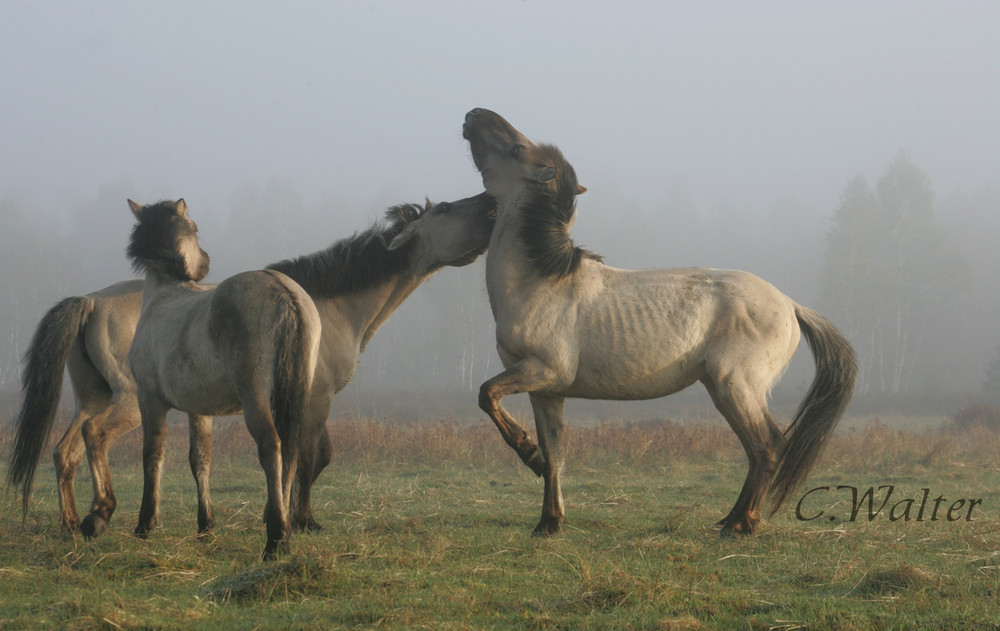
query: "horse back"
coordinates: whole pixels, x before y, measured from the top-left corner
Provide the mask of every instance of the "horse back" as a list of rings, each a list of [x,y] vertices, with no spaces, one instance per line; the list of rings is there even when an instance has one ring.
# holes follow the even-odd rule
[[[750,359],[746,354],[765,352],[781,358],[782,368],[799,342],[794,303],[767,281],[747,272],[701,268],[622,270],[587,261],[572,283],[564,284],[561,296],[547,296],[548,304],[560,306],[563,326],[527,326],[526,331],[545,331],[546,340],[533,340],[533,345],[544,345],[548,358],[559,357],[566,371],[565,395],[585,398],[624,399],[654,398],[674,393],[705,377],[708,373],[728,369]]]
[[[93,308],[82,336],[83,347],[70,356],[68,367],[74,385],[78,380],[77,373],[81,373],[79,380],[83,380],[83,374],[92,366],[114,393],[133,388],[134,381],[127,358],[141,312],[143,280],[135,279],[117,283],[87,295],[93,302]]]
[[[292,327],[300,331],[301,338],[299,350],[310,374],[315,370],[321,328],[320,317],[312,300],[302,287],[281,272],[269,270],[243,272],[227,279],[213,292],[210,311],[208,315],[208,335],[217,355],[228,363],[248,360],[269,363],[276,361],[280,350],[276,336],[279,331]],[[243,357],[249,350],[255,357]]]

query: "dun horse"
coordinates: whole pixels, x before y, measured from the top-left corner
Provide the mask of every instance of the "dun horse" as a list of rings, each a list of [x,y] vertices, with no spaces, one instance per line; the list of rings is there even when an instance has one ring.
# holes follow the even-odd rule
[[[313,301],[298,284],[277,271],[253,271],[236,274],[214,288],[195,284],[207,275],[209,259],[197,242],[196,227],[183,200],[143,206],[128,201],[138,221],[132,232],[127,252],[135,270],[145,273],[141,313],[127,358],[137,385],[137,399],[142,420],[144,488],[136,534],[144,538],[157,522],[160,480],[166,435],[166,414],[172,407],[191,414],[192,459],[201,505],[208,492],[208,469],[197,467],[199,436],[210,430],[212,415],[243,414],[246,425],[257,445],[259,460],[266,476],[268,497],[264,517],[267,533],[264,559],[287,550],[290,531],[289,501],[318,353],[321,323]],[[199,528],[205,528],[211,517],[199,510]]]
[[[488,193],[497,199],[498,217],[486,258],[486,283],[495,319],[498,351],[506,370],[481,385],[479,403],[524,462],[545,481],[542,514],[534,533],[545,536],[559,531],[565,515],[559,477],[565,459],[563,410],[566,397],[626,400],[662,397],[701,381],[745,449],[750,464],[747,478],[731,512],[719,522],[723,534],[750,534],[758,526],[764,496],[773,492],[772,515],[806,477],[852,396],[856,372],[855,354],[848,343],[825,318],[793,301],[764,280],[745,272],[708,269],[621,270],[604,265],[600,258],[574,245],[568,234],[575,215],[575,196],[582,192],[573,169],[554,145],[535,145],[498,114],[478,108],[468,113],[462,130]],[[768,413],[766,397],[798,346],[801,334],[814,354],[817,374],[786,432],[782,432]],[[501,404],[502,397],[527,391],[534,415],[540,449]]]
[[[134,381],[126,359],[141,305],[142,280],[123,282],[85,297],[67,298],[51,309],[40,322],[25,357],[24,392],[7,482],[22,486],[25,511],[30,494],[33,476],[55,417],[64,368],[68,368],[77,403],[77,412],[54,452],[62,524],[71,529],[80,528],[85,536],[100,535],[116,507],[106,450],[117,439],[140,424]],[[322,319],[320,354],[307,414],[326,421],[335,395],[351,380],[366,345],[385,320],[425,279],[444,266],[460,266],[472,262],[487,246],[495,215],[495,203],[488,195],[431,205],[400,205],[386,212],[386,221],[313,254],[272,265],[300,284],[310,295]],[[309,495],[311,484],[330,459],[330,435],[322,430],[311,448],[299,455],[297,494],[292,503],[292,525],[297,528],[319,528],[311,513]],[[94,496],[90,513],[80,522],[73,491],[75,474],[85,448],[93,472]],[[210,456],[210,448],[193,448],[192,466],[199,470],[208,466],[200,460]],[[210,524],[211,506],[206,496],[199,510]]]

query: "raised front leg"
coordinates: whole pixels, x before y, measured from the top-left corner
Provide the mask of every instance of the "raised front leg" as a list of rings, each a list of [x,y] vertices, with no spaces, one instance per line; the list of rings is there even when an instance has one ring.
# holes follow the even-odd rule
[[[158,512],[161,474],[167,430],[166,419],[167,408],[159,403],[144,403],[140,401],[143,435],[143,472],[144,478],[143,493],[138,522],[134,533],[141,538],[145,538],[158,522]]]
[[[523,462],[539,477],[545,474],[545,458],[538,446],[532,442],[527,432],[502,406],[501,399],[512,394],[542,390],[551,383],[549,372],[541,363],[533,360],[523,360],[482,384],[479,395],[479,407],[490,416],[507,444],[514,449]]]
[[[560,476],[565,458],[564,427],[563,413],[565,398],[532,393],[530,398],[534,414],[539,443],[545,462],[543,477],[545,483],[541,519],[531,535],[536,536],[549,536],[559,532],[565,515],[560,485]]]
[[[212,454],[212,441],[213,417],[193,414],[189,414],[189,464],[196,483],[198,499],[198,535],[203,535],[211,531],[215,525],[214,511],[210,495],[210,481]]]
[[[116,398],[107,409],[87,420],[82,429],[82,433],[92,474],[93,496],[90,512],[81,523],[81,533],[86,537],[98,537],[105,531],[116,508],[116,501],[108,459],[108,450],[121,436],[140,425],[140,415],[134,393],[126,393]]]

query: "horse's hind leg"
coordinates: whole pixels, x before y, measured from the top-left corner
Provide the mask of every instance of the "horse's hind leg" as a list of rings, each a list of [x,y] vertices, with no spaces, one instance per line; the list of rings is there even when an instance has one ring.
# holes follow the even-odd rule
[[[263,556],[264,560],[270,560],[280,553],[288,553],[289,547],[290,521],[288,515],[288,508],[284,493],[285,482],[282,473],[287,468],[282,461],[282,446],[273,421],[268,405],[262,402],[253,402],[244,405],[244,419],[247,427],[258,447],[258,457],[266,479],[268,498],[264,513],[267,535],[267,539]]]
[[[76,474],[86,449],[85,440],[82,430],[87,419],[105,412],[111,404],[112,392],[107,382],[88,356],[82,350],[80,344],[74,344],[71,348],[66,364],[76,401],[76,408],[73,419],[52,453],[57,481],[61,525],[72,531],[80,530],[81,522],[76,505],[75,482]]]
[[[760,521],[760,510],[776,468],[785,440],[783,434],[771,418],[766,406],[766,389],[752,388],[734,375],[716,382],[704,381],[713,401],[737,435],[747,455],[749,464],[748,474],[735,504],[727,516],[719,522],[724,536],[752,534]]]
[[[60,521],[63,527],[71,531],[79,531],[81,522],[76,506],[75,485],[76,472],[82,460],[85,450],[85,446],[81,429],[88,415],[85,411],[80,408],[79,404],[72,421],[52,453],[57,481],[60,516]]]
[[[92,475],[93,497],[90,512],[81,522],[81,532],[86,537],[98,537],[106,530],[117,505],[108,460],[108,449],[123,435],[139,426],[141,422],[136,398],[134,392],[120,393],[108,409],[84,422],[82,430],[83,439],[86,445]]]
[[[194,414],[189,414],[189,464],[196,483],[198,499],[198,535],[203,535],[211,531],[215,525],[214,510],[210,495],[210,479],[212,455],[212,443],[213,417]]]

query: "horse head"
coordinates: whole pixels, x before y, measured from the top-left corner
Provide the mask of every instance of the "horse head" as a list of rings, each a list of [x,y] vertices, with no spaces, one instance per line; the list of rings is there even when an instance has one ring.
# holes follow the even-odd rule
[[[388,250],[393,251],[407,245],[414,248],[413,257],[414,266],[423,271],[429,271],[444,266],[461,267],[472,262],[485,251],[489,243],[496,215],[496,200],[486,192],[475,196],[455,201],[432,204],[428,199],[423,210],[388,244]],[[402,208],[398,207],[389,212],[401,212]]]
[[[184,200],[158,202],[150,205],[141,205],[129,199],[128,203],[138,222],[133,229],[127,250],[127,254],[135,271],[143,273],[153,273],[177,281],[201,281],[208,274],[210,261],[208,254],[200,246],[197,239],[197,225],[188,217],[186,204]]]
[[[561,167],[568,166],[556,148],[548,144],[536,145],[498,114],[484,108],[476,108],[467,113],[463,127],[463,137],[469,141],[473,160],[482,177],[486,191],[497,199],[502,208],[508,197],[516,194],[526,188],[553,188]],[[583,194],[587,189],[577,184],[573,194]]]

